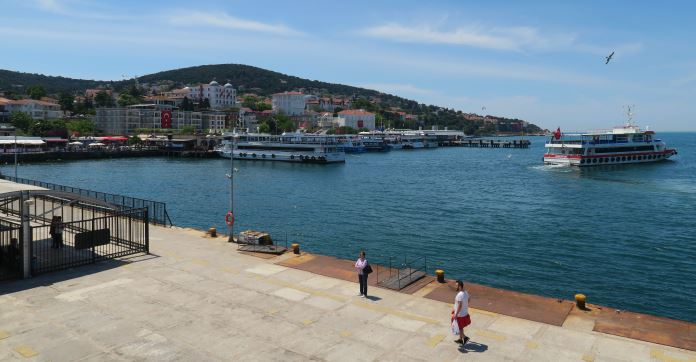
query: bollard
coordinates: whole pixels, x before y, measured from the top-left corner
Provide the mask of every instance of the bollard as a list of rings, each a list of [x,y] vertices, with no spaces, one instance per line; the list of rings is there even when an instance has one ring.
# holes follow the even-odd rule
[[[444,275],[444,270],[438,269],[435,272],[437,277],[437,281],[440,283],[444,283],[445,282]]]
[[[294,254],[300,255],[300,245],[298,243],[294,243],[292,244],[291,245],[292,249]]]
[[[576,294],[575,297],[577,307],[584,310],[585,308],[586,310],[586,296],[583,294]]]
[[[210,227],[208,230],[207,234],[208,234],[212,237],[217,237],[216,228],[214,227]]]

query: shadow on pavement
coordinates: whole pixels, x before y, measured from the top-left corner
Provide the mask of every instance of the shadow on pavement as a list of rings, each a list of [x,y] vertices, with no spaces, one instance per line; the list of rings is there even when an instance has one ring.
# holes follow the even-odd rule
[[[471,352],[482,353],[488,350],[488,346],[487,345],[475,342],[470,341],[465,345],[460,345],[458,350],[462,353],[467,353]]]
[[[19,279],[0,281],[0,295],[8,294],[43,286],[48,286],[63,281],[81,277],[87,275],[98,273],[132,263],[158,258],[160,256],[152,253],[146,254],[134,255],[101,261],[93,264],[82,265],[62,270],[50,272],[27,279]]]
[[[382,298],[372,295],[368,295],[370,296],[366,296],[366,300],[367,299],[371,301],[378,301],[382,299]]]

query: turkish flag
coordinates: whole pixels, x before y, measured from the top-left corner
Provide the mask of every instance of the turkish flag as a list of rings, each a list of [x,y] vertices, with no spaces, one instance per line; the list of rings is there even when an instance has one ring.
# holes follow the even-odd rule
[[[553,135],[554,135],[554,138],[558,140],[559,139],[561,138],[561,131],[559,126],[556,131],[555,131]]]
[[[172,111],[170,110],[162,110],[161,113],[161,128],[166,129],[164,128],[168,129],[172,128]]]

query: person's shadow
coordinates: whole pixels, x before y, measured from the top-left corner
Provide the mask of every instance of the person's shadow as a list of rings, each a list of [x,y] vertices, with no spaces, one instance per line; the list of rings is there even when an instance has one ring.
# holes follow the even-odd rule
[[[481,353],[487,351],[488,347],[487,345],[471,341],[470,341],[464,345],[460,345],[458,350],[462,353],[468,353],[472,352]]]
[[[372,295],[370,295],[365,298],[371,301],[378,301],[382,299],[382,298]]]

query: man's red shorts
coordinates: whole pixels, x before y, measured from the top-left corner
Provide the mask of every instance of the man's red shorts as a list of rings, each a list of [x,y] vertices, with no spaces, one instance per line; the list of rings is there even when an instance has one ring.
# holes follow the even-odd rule
[[[470,315],[467,314],[466,316],[462,317],[457,317],[457,323],[459,327],[460,331],[461,330],[471,324],[471,320]]]

